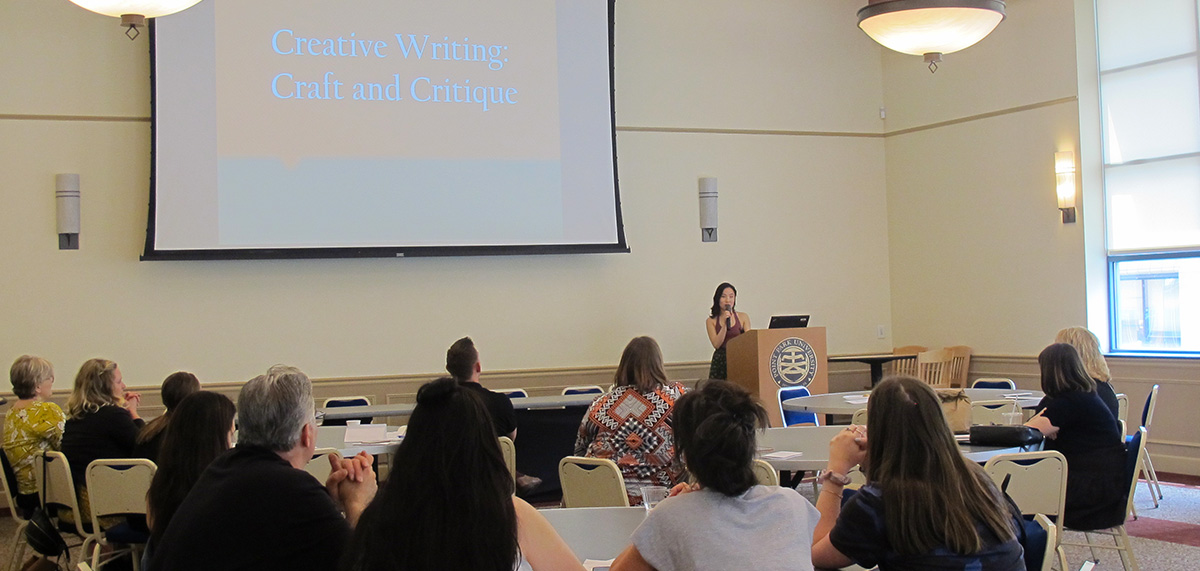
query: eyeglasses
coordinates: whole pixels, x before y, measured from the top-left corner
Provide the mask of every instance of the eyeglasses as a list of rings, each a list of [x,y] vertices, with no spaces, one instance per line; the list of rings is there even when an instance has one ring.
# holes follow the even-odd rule
[[[315,424],[322,427],[325,416],[325,411],[321,410],[316,410],[314,416],[315,420]]]

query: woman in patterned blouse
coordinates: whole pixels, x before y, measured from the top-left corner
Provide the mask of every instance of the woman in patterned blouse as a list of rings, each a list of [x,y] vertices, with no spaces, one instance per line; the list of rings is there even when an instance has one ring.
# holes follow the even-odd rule
[[[623,475],[630,505],[641,505],[641,487],[653,485],[670,487],[682,480],[683,469],[674,459],[674,437],[671,420],[671,412],[675,402],[686,390],[681,383],[667,381],[660,346],[651,337],[636,337],[626,346],[615,376],[613,389],[593,402],[582,421],[575,447],[574,455],[610,459],[618,465]]]
[[[54,377],[52,365],[45,359],[24,354],[14,362],[10,370],[10,378],[15,395],[20,399],[6,412],[3,433],[3,450],[13,468],[16,477],[18,490],[17,500],[19,508],[29,513],[38,505],[37,488],[34,471],[34,460],[46,450],[58,450],[61,442],[65,418],[64,412],[58,405],[47,401],[52,392]]]

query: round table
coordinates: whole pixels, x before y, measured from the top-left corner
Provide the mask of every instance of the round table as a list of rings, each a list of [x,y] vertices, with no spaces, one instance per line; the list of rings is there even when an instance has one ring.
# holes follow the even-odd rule
[[[867,407],[865,398],[871,393],[865,391],[820,394],[789,399],[781,403],[784,409],[790,411],[829,414],[853,414],[858,410]],[[968,388],[964,390],[972,402],[988,400],[1005,400],[1007,395],[1022,395],[1017,399],[1021,408],[1034,408],[1045,394],[1040,391],[1024,390]],[[850,401],[846,397],[859,397]]]

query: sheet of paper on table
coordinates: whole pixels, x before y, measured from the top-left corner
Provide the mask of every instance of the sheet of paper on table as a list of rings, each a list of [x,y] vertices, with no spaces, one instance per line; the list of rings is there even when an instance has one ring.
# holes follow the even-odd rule
[[[604,560],[594,560],[588,559],[583,562],[583,566],[586,571],[608,571],[613,563],[614,559]]]
[[[852,404],[867,404],[869,397],[868,395],[848,395],[843,397],[846,402]]]
[[[387,440],[387,424],[368,424],[352,425],[346,425],[344,443],[378,442]]]
[[[803,452],[787,451],[777,451],[766,454],[762,454],[761,458],[771,460],[790,460],[802,457]]]

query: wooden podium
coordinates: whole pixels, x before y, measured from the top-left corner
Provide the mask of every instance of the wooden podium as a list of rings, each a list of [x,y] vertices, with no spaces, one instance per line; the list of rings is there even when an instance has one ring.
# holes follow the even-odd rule
[[[811,394],[828,393],[828,384],[826,330],[822,327],[750,330],[731,340],[727,346],[727,379],[745,388],[759,399],[767,410],[771,426],[776,427],[783,426],[777,394],[780,386],[806,386]]]

